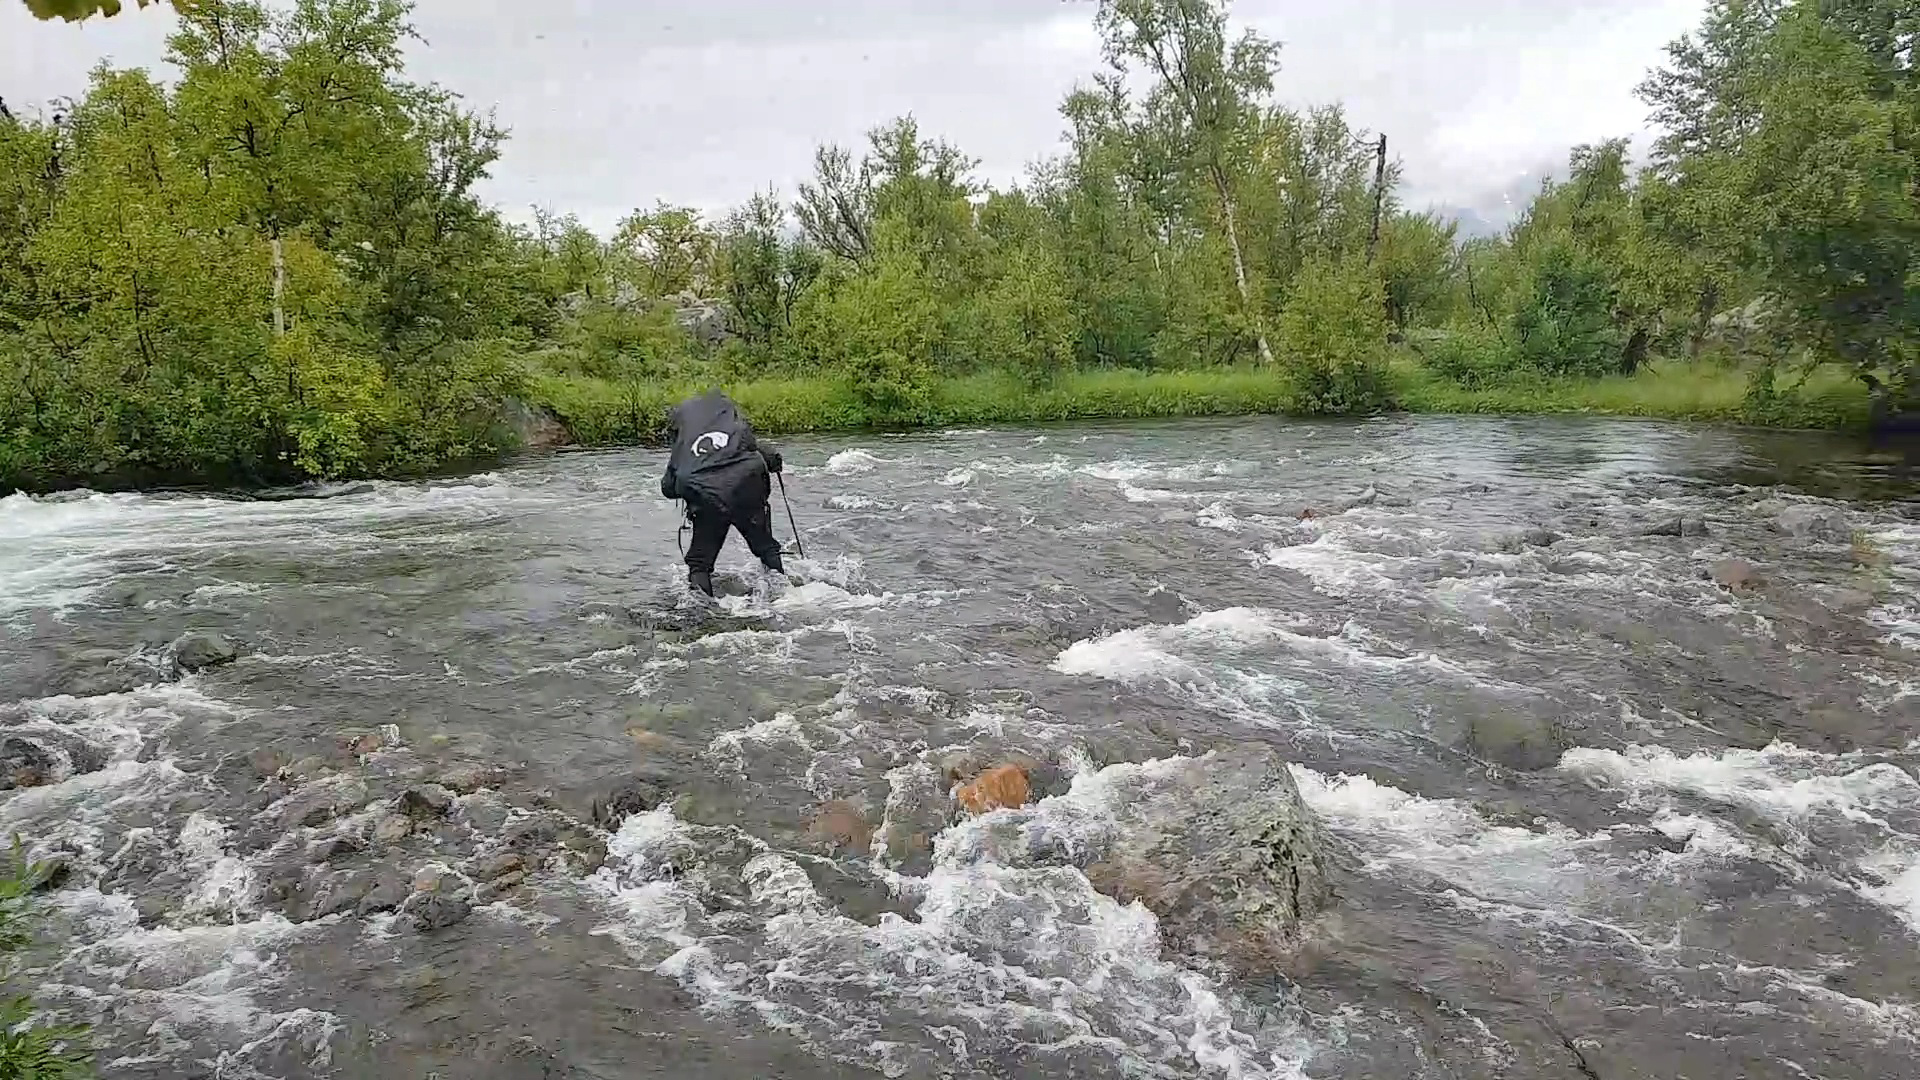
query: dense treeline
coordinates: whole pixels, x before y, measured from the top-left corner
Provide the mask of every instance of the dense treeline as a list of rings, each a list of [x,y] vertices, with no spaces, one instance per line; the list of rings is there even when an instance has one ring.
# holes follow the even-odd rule
[[[832,411],[821,423],[914,423],[956,414],[954,386],[984,387],[1009,404],[1005,415],[1086,415],[1083,387],[1128,409],[1220,411],[1198,371],[1247,390],[1249,407],[1357,414],[1392,407],[1413,374],[1469,393],[1632,374],[1653,363],[1741,368],[1749,416],[1769,419],[1800,373],[1841,364],[1887,409],[1906,408],[1915,394],[1916,297],[1915,14],[1894,0],[1718,0],[1643,90],[1667,134],[1638,171],[1620,141],[1580,148],[1505,236],[1459,243],[1451,224],[1400,205],[1398,163],[1335,105],[1298,112],[1276,104],[1277,46],[1229,26],[1224,0],[1102,0],[1095,13],[1107,63],[1061,104],[1067,148],[1004,191],[979,183],[971,158],[904,117],[877,126],[859,147],[823,146],[795,201],[767,192],[715,220],[670,204],[637,210],[608,237],[546,212],[522,229],[473,197],[506,134],[444,89],[408,82],[400,60],[409,6],[401,0],[301,0],[288,10],[235,0],[194,0],[170,43],[177,83],[102,67],[82,100],[0,118],[0,486],[187,476],[248,481],[426,469],[508,446],[499,406],[516,395],[549,402],[598,440],[646,435],[666,394],[708,381],[790,387],[789,406]]]

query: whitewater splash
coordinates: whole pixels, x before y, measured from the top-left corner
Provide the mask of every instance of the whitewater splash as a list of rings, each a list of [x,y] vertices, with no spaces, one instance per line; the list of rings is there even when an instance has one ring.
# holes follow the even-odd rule
[[[1239,1078],[1304,1078],[1310,1047],[1298,1033],[1276,1039],[1269,1025],[1209,977],[1162,960],[1155,919],[1138,905],[1122,906],[1095,891],[1077,870],[1019,869],[967,858],[964,837],[942,842],[937,864],[925,877],[900,880],[896,887],[918,901],[910,917],[885,912],[872,925],[846,917],[821,897],[801,864],[745,837],[686,825],[660,809],[628,819],[610,846],[610,862],[597,881],[621,917],[600,930],[716,1008],[755,1016],[774,1029],[801,1036],[825,1056],[894,1076],[967,1067],[978,1060],[1074,1061],[1088,1051],[1112,1062],[1088,1075],[1216,1075]],[[745,940],[721,927],[707,908],[723,894],[741,894],[762,925]]]
[[[324,498],[253,501],[193,496],[109,495],[85,492],[43,497],[15,494],[0,498],[0,619],[42,609],[62,613],[100,602],[107,582],[119,577],[215,566],[239,550],[293,551],[316,560],[372,556],[397,546],[431,549],[461,546],[460,524],[484,521],[504,511],[551,504],[546,493],[516,487],[489,473],[462,481],[427,485],[388,483],[357,485],[351,493]],[[261,588],[255,581],[216,581],[198,587],[242,596]]]

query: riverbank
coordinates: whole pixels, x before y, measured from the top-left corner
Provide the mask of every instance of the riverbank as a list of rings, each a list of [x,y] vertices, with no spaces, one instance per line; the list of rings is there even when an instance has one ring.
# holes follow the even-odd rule
[[[1589,414],[1753,425],[1791,429],[1865,430],[1869,421],[1869,401],[1863,384],[1839,367],[1821,368],[1797,388],[1788,378],[1771,398],[1757,399],[1750,394],[1750,372],[1736,367],[1668,362],[1652,364],[1634,376],[1593,379],[1523,378],[1471,389],[1408,362],[1393,367],[1394,400],[1403,411],[1433,414]]]
[[[1070,372],[1050,386],[1034,387],[1007,373],[991,373],[940,381],[912,416],[879,416],[862,403],[849,382],[836,379],[757,380],[725,385],[760,430],[771,435],[890,428],[935,428],[1102,419],[1137,419],[1304,413],[1295,384],[1285,372],[1240,368],[1172,371],[1104,370]],[[1655,364],[1635,376],[1590,380],[1517,379],[1492,386],[1468,389],[1406,361],[1391,367],[1392,400],[1401,412],[1442,414],[1590,414],[1838,430],[1865,428],[1868,412],[1864,388],[1840,370],[1823,370],[1799,387],[1758,403],[1748,394],[1748,375],[1739,369],[1709,365]],[[593,447],[657,442],[669,406],[704,387],[660,383],[638,384],[549,376],[534,379],[532,403],[558,419],[572,442]]]
[[[1085,420],[1139,420],[1310,413],[1289,373],[1249,368],[1152,371],[1109,369],[1068,372],[1049,386],[1034,386],[1008,372],[992,372],[938,381],[912,414],[880,414],[864,403],[848,380],[829,377],[721,382],[764,434],[775,435],[881,430],[944,429]],[[1389,396],[1396,411],[1426,414],[1589,414],[1764,426],[1786,429],[1865,430],[1869,406],[1863,387],[1840,369],[1824,369],[1806,383],[1759,402],[1748,393],[1748,374],[1737,368],[1669,363],[1651,365],[1636,376],[1594,380],[1521,378],[1469,389],[1402,358],[1389,367]],[[536,373],[525,382],[525,397],[501,411],[501,426],[481,443],[542,449],[565,445],[604,447],[654,444],[661,440],[666,413],[674,403],[707,387],[693,381],[629,383]],[[299,474],[259,476],[230,462],[209,462],[195,475],[125,464],[82,475],[0,468],[0,493],[84,488],[101,491],[192,488],[240,489],[298,481]],[[433,470],[390,471],[373,468],[334,477],[434,475],[486,465],[490,454],[437,463]]]

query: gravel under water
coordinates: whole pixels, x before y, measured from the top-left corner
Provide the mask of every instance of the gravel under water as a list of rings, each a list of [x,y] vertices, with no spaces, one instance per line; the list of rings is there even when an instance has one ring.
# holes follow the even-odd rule
[[[24,980],[51,1008],[94,1025],[105,1074],[124,1077],[829,1077],[1107,1077],[1874,1078],[1920,1074],[1920,508],[1901,465],[1834,438],[1593,419],[1394,418],[1361,423],[1244,421],[981,431],[788,443],[788,485],[810,558],[790,557],[799,584],[768,583],[732,538],[717,607],[687,596],[656,452],[567,453],[455,480],[327,486],[248,499],[189,494],[9,496],[0,509],[0,826],[62,869],[45,893],[51,920]],[[1119,777],[1249,741],[1277,749],[1325,826],[1339,872],[1334,906],[1267,976],[1230,975],[1164,948],[1153,915],[1099,894],[1076,869],[1000,866],[975,841],[984,821],[927,818],[923,788],[944,761],[1029,759],[1059,772],[1036,812],[1066,833],[1099,816]],[[187,631],[220,633],[240,648],[235,662],[176,676],[165,647]]]

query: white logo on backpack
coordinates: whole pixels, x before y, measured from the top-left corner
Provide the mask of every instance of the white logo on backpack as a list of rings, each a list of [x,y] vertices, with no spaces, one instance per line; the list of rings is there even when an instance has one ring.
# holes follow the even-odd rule
[[[691,452],[697,457],[704,457],[713,452],[724,449],[729,445],[730,439],[729,434],[723,431],[711,431],[701,435],[695,439],[691,447]]]

